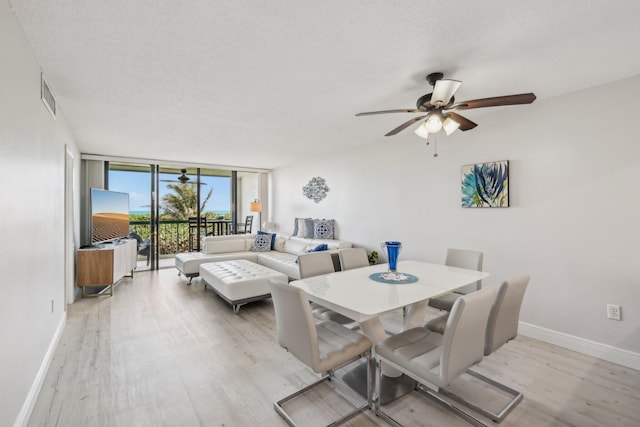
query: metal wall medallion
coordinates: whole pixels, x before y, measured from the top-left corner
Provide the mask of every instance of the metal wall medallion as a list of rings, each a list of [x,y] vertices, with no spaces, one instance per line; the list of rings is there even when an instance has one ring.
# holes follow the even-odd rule
[[[302,188],[304,196],[312,200],[317,203],[326,197],[326,193],[329,191],[329,187],[326,184],[324,179],[320,177],[314,177]]]

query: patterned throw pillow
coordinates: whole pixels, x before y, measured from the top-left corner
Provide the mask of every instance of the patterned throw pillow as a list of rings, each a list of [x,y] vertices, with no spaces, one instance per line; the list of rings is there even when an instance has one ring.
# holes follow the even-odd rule
[[[263,231],[258,230],[256,234],[261,235],[271,236],[271,242],[270,249],[273,250],[274,250],[276,237],[276,234],[272,233],[268,233]]]
[[[334,239],[334,219],[314,219],[314,228],[313,239]]]
[[[266,252],[271,250],[271,243],[272,237],[269,235],[256,235],[254,241],[253,250],[257,252]]]

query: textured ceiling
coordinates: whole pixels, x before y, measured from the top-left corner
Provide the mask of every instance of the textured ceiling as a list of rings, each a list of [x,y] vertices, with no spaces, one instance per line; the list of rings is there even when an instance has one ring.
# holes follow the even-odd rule
[[[403,114],[355,118],[356,112],[397,108],[413,108],[416,98],[431,91],[424,78],[427,73],[437,71],[463,82],[455,97],[462,100],[534,91],[540,100],[640,74],[640,2],[600,0],[471,1],[389,0],[231,0],[9,0],[82,152],[221,165],[272,168],[358,144],[363,145],[384,139],[383,134],[413,116]],[[464,113],[481,126],[466,134],[470,138],[482,131],[481,109]],[[410,129],[392,138],[416,138]]]

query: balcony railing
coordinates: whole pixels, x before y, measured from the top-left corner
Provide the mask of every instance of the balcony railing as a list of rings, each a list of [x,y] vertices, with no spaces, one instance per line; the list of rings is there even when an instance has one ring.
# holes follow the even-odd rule
[[[195,227],[190,227],[188,220],[160,220],[158,226],[159,251],[161,255],[170,255],[185,252],[192,250],[197,250],[197,236]],[[233,228],[230,220],[207,220],[207,227],[200,226],[200,236],[201,238],[207,235],[222,235],[231,234]],[[149,221],[130,221],[130,228],[137,233],[144,239],[150,238],[151,225]]]

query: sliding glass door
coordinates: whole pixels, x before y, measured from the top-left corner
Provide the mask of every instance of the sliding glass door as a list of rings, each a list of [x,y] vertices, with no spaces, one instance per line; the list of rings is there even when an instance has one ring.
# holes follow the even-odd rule
[[[154,268],[155,253],[153,244],[154,240],[153,216],[152,187],[154,169],[152,165],[146,164],[120,163],[108,163],[107,186],[109,190],[129,193],[129,215],[131,236],[138,240],[138,256],[137,271]]]
[[[173,267],[175,254],[185,252],[200,250],[202,238],[207,235],[219,235],[232,234],[235,230],[235,178],[237,174],[232,171],[151,164],[147,165],[111,162],[108,166],[108,189],[129,193],[130,197],[130,223],[132,232],[138,235],[144,248],[149,247],[148,251],[139,252],[138,270]]]

